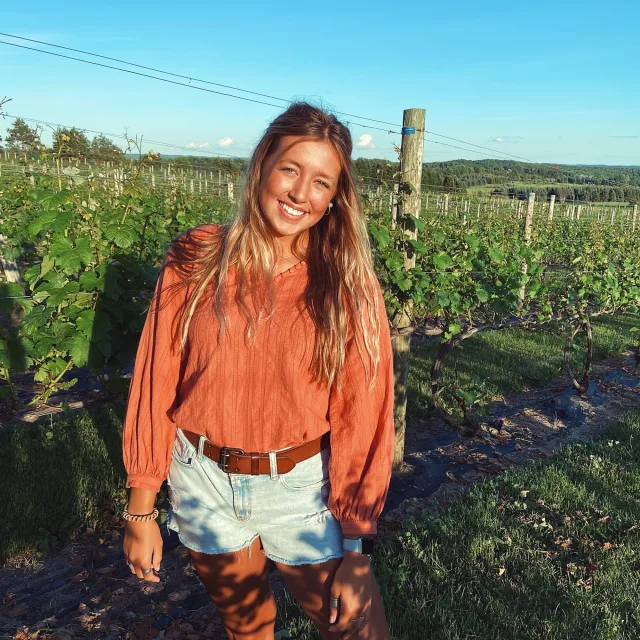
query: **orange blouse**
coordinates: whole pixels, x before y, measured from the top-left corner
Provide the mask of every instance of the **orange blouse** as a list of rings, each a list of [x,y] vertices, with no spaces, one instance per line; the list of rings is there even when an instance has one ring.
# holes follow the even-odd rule
[[[200,304],[191,321],[186,352],[181,355],[174,340],[174,318],[185,301],[186,289],[168,292],[164,288],[180,278],[171,264],[163,269],[158,281],[152,310],[148,313],[137,351],[123,433],[123,455],[127,476],[126,487],[142,487],[157,491],[168,474],[177,426],[204,435],[216,445],[261,452],[295,446],[330,431],[330,494],[328,506],[341,525],[344,535],[375,534],[390,482],[394,448],[394,375],[389,323],[379,282],[377,287],[381,316],[379,376],[373,389],[367,390],[368,382],[353,336],[348,342],[341,391],[311,382],[308,367],[313,356],[314,326],[308,312],[300,313],[295,305],[296,297],[304,290],[308,276],[305,260],[275,277],[276,307],[273,317],[258,324],[255,344],[247,346],[244,341],[244,320],[229,294],[231,327],[219,346],[216,339],[218,323],[210,304]],[[222,225],[199,226],[195,233],[215,233]]]

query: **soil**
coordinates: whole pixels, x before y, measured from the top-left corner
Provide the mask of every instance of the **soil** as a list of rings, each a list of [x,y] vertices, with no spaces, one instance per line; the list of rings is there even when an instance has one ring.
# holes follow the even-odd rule
[[[227,638],[219,616],[193,569],[187,551],[165,527],[161,527],[165,539],[160,583],[146,583],[131,574],[123,559],[121,520],[107,511],[101,531],[89,530],[62,550],[48,555],[32,565],[0,569],[0,638],[66,640],[73,638],[124,640],[156,638]],[[592,373],[592,382],[586,395],[581,397],[563,380],[493,402],[476,438],[461,437],[433,417],[407,425],[404,469],[393,475],[386,504],[378,524],[379,536],[394,536],[408,516],[420,517],[424,513],[434,513],[459,499],[473,485],[517,465],[547,457],[568,443],[594,439],[623,412],[640,407],[640,378],[631,353],[595,364]],[[277,571],[271,571],[270,578],[279,608],[287,591]],[[284,631],[275,637],[289,637]]]

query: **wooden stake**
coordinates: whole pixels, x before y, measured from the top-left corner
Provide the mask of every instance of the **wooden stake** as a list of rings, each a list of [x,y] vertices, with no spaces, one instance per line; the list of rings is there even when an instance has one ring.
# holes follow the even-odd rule
[[[394,409],[395,442],[394,451],[393,468],[397,470],[402,468],[404,456],[404,446],[406,426],[407,388],[410,350],[411,332],[406,330],[412,326],[412,300],[410,299],[392,317],[392,343],[395,386],[394,394],[395,400]],[[402,211],[416,218],[420,218],[423,156],[426,114],[425,109],[406,109],[403,115],[400,173],[402,183],[412,185],[411,193],[407,193],[407,189],[403,189],[401,205]],[[410,221],[404,225],[403,233],[410,238],[417,239],[417,230],[414,223]],[[415,253],[410,258],[405,252],[404,261],[404,270],[412,269],[415,265]]]
[[[547,223],[551,223],[553,219],[554,210],[556,198],[555,194],[550,195],[549,209],[547,219]]]
[[[531,245],[531,240],[535,199],[535,193],[528,193],[528,206],[525,220],[524,241],[527,246]],[[520,291],[520,297],[522,303],[524,300],[526,286],[523,284]],[[523,273],[526,274],[528,270],[528,266],[526,262],[523,265]]]
[[[406,185],[412,185],[405,188],[402,201],[402,212],[420,218],[420,212],[424,138],[423,134],[425,127],[425,109],[409,109],[404,111],[403,124],[403,132],[401,146],[401,181]],[[411,222],[407,222],[404,231],[405,236],[412,239],[417,239],[417,231],[415,225]],[[415,254],[409,257],[405,253],[404,262],[405,269],[411,269],[415,267]]]

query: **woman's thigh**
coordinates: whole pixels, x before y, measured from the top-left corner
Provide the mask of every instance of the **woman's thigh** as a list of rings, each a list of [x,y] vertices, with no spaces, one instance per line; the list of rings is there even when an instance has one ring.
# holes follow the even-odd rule
[[[286,585],[309,617],[316,626],[325,640],[337,640],[342,638],[342,634],[328,631],[330,610],[329,606],[330,592],[334,576],[343,558],[336,558],[317,564],[289,565],[278,562],[274,562]],[[357,636],[359,640],[388,640],[390,637],[383,603],[375,577],[373,576],[372,595],[371,620],[367,629],[367,633]]]
[[[191,558],[197,573],[210,596],[219,611],[228,634],[230,638],[258,640],[265,639],[273,640],[276,614],[276,605],[269,581],[269,562],[261,548],[260,539],[256,538],[251,545],[235,552],[216,554],[207,554],[190,550]]]

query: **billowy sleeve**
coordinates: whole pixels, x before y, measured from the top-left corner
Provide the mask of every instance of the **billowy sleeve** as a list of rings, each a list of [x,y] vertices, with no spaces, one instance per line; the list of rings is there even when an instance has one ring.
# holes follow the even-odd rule
[[[176,270],[170,264],[161,270],[139,342],[130,389],[124,426],[122,447],[124,464],[127,474],[126,487],[141,487],[157,491],[168,474],[172,449],[176,434],[176,426],[171,417],[176,405],[182,358],[179,352],[177,325],[177,316],[185,301],[185,287],[166,288],[179,280]]]
[[[342,386],[338,393],[335,382],[330,393],[329,407],[331,452],[329,466],[331,491],[329,501],[329,509],[338,520],[345,535],[365,535],[377,533],[377,521],[382,511],[389,488],[394,454],[394,374],[389,322],[381,289],[376,277],[380,324],[380,338],[379,343],[380,357],[378,375],[374,387],[369,391],[369,383],[353,336],[348,342]],[[369,358],[365,350],[365,361]]]

